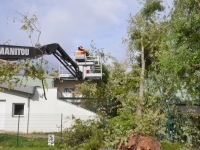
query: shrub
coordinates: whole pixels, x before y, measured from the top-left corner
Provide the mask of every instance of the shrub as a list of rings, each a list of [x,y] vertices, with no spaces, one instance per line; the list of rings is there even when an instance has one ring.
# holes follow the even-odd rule
[[[182,146],[180,143],[171,143],[166,141],[162,141],[160,142],[161,144],[162,150],[181,150]]]

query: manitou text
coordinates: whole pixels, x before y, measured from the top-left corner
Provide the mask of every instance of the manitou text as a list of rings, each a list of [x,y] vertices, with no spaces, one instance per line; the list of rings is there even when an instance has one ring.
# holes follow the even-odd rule
[[[29,49],[27,48],[18,48],[4,47],[0,47],[0,55],[29,55]]]

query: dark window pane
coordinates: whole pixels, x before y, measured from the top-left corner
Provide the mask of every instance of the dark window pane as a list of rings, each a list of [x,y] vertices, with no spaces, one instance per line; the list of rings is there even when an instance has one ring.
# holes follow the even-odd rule
[[[65,87],[64,92],[68,93],[72,93],[74,90],[74,88],[66,88]]]
[[[14,107],[14,115],[24,115],[24,104],[15,104]]]

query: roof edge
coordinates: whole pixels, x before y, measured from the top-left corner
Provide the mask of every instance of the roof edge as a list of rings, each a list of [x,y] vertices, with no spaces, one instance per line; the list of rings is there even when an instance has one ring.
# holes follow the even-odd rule
[[[18,84],[16,86],[14,82],[10,82],[12,87],[11,90],[19,91],[22,92],[30,94],[34,94],[35,93],[35,89],[36,87],[35,86],[31,86],[27,85],[25,86]],[[8,89],[8,85],[7,87],[6,83],[0,83],[0,87],[3,88],[4,88]]]

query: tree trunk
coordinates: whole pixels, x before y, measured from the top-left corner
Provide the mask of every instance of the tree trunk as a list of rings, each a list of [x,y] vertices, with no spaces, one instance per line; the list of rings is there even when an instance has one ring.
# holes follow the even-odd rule
[[[142,101],[144,96],[144,82],[145,68],[144,52],[143,38],[142,36],[141,41],[141,60],[142,66],[140,78],[140,82],[139,97],[140,101]],[[137,112],[136,112],[138,116],[141,116],[142,114],[142,108],[140,102],[137,107]]]

